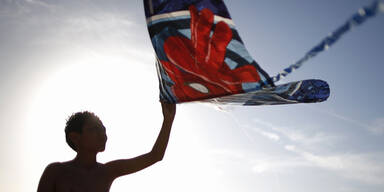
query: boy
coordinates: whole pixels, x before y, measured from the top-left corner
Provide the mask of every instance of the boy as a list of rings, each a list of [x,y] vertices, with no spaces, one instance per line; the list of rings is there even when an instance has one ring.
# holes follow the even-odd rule
[[[77,152],[77,156],[71,161],[60,163],[52,163],[46,167],[41,177],[38,188],[38,192],[108,192],[113,181],[118,177],[139,171],[157,162],[162,160],[167,146],[171,129],[176,111],[176,105],[162,102],[162,110],[164,118],[161,130],[155,144],[150,152],[131,159],[124,159],[112,161],[105,164],[99,163],[96,160],[97,153],[104,151],[107,138],[105,128],[99,118],[92,113],[88,112],[80,112],[73,115],[67,121],[65,130],[67,142],[71,148]]]

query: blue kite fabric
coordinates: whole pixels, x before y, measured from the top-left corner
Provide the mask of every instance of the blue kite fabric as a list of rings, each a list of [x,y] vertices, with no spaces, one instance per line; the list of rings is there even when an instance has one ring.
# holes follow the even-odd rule
[[[325,81],[313,79],[306,80],[291,82],[273,87],[265,88],[257,91],[220,97],[209,99],[203,101],[218,104],[232,104],[249,106],[262,105],[279,105],[286,104],[307,103],[320,102],[325,101],[329,97],[330,93],[329,85]]]
[[[294,82],[279,86],[275,86],[271,78],[248,53],[238,33],[226,7],[222,0],[144,0],[145,13],[150,36],[157,58],[157,66],[160,85],[160,99],[173,103],[179,103],[195,101],[214,102],[224,104],[259,105],[296,103],[307,102],[320,102],[329,97],[329,88],[326,82],[319,80],[310,80]]]

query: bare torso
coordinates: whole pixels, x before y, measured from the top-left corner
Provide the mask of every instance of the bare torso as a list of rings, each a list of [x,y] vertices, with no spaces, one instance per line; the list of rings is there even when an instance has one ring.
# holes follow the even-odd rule
[[[95,167],[88,169],[76,166],[73,162],[66,162],[64,163],[55,163],[57,169],[55,183],[55,192],[108,192],[113,181],[107,176],[106,169],[104,164],[98,164]]]

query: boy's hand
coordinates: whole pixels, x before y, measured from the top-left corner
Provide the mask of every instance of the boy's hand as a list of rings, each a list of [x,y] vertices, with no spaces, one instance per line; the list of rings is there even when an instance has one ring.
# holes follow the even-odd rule
[[[161,101],[163,116],[164,116],[164,120],[168,120],[173,121],[174,117],[175,117],[176,109],[176,104],[166,103],[168,102],[162,101]]]

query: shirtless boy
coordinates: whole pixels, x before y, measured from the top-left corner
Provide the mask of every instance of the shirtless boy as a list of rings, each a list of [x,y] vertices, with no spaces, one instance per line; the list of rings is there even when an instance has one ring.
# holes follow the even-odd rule
[[[80,112],[73,115],[67,121],[65,130],[67,142],[77,153],[76,157],[70,161],[61,163],[52,163],[46,167],[41,177],[37,192],[108,192],[113,181],[118,177],[139,171],[157,162],[162,160],[165,152],[176,111],[176,105],[161,102],[164,120],[158,137],[151,151],[140,156],[130,159],[124,159],[112,161],[105,164],[98,163],[96,159],[97,153],[104,151],[107,138],[105,128],[99,118],[92,113],[88,112]]]

